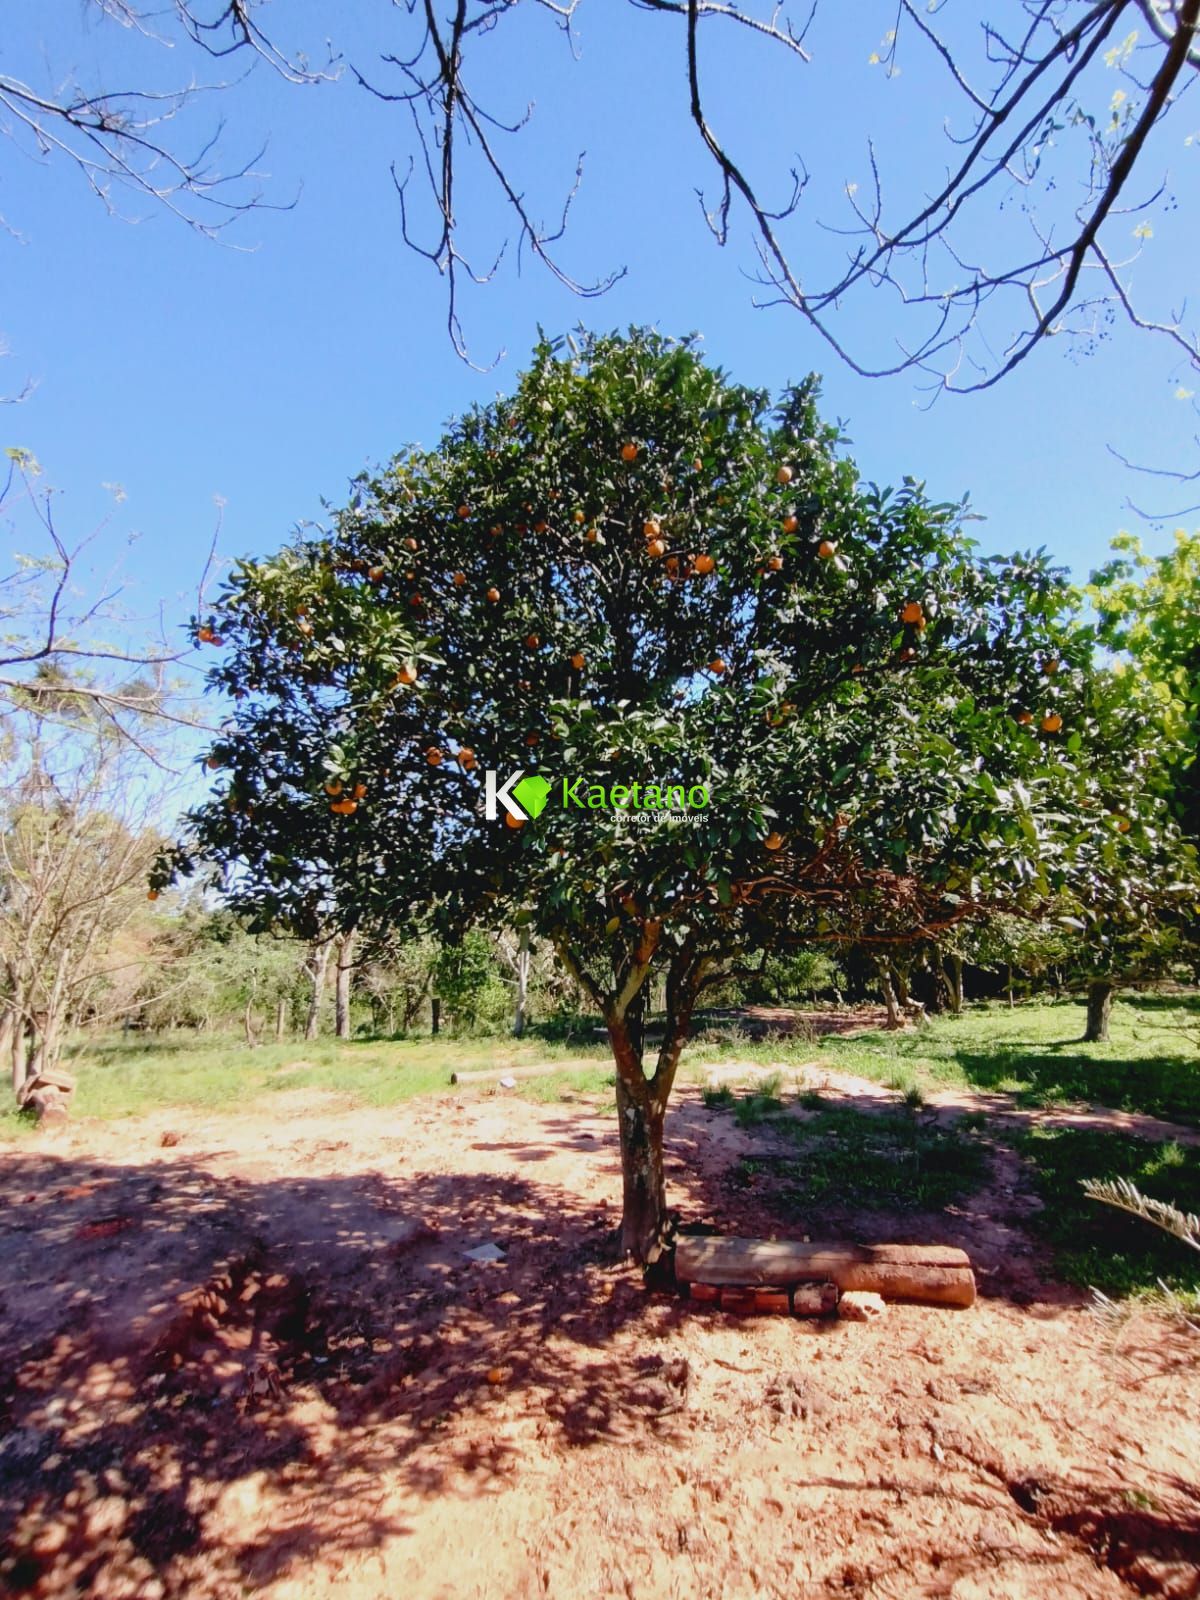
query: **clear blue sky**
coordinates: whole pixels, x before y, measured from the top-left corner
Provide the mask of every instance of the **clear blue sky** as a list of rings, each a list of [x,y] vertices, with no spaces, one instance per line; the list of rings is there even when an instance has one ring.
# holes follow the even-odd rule
[[[213,245],[141,202],[119,201],[143,219],[133,225],[108,217],[75,171],[0,144],[0,211],[13,234],[0,236],[5,389],[34,380],[32,398],[0,413],[5,440],[32,449],[62,492],[58,515],[69,532],[82,533],[113,509],[103,483],[119,483],[127,494],[98,545],[102,558],[135,533],[128,563],[139,608],[162,598],[183,617],[214,526],[214,495],[224,499],[223,555],[267,551],[344,490],[349,476],[410,440],[431,442],[450,414],[509,385],[538,329],[654,323],[669,332],[702,331],[708,351],[742,381],[775,389],[815,368],[825,373],[826,411],[846,419],[863,476],[890,483],[910,472],[947,499],[968,491],[987,520],[975,533],[991,549],[1045,544],[1080,576],[1104,557],[1111,535],[1132,523],[1125,496],[1170,500],[1123,470],[1105,451],[1107,442],[1150,462],[1185,460],[1193,420],[1172,394],[1181,376],[1164,348],[1118,324],[1093,356],[1076,360],[1048,345],[993,392],[922,408],[911,378],[865,381],[847,372],[792,311],[752,309],[752,248],[743,218],[724,252],[708,236],[693,191],[712,177],[690,127],[677,24],[596,0],[580,12],[581,61],[575,63],[542,12],[514,15],[481,55],[497,112],[520,112],[526,91],[537,100],[532,128],[514,148],[520,180],[550,213],[584,147],[591,155],[563,259],[580,276],[625,263],[629,274],[605,299],[580,303],[532,264],[469,296],[463,308],[471,347],[482,360],[503,345],[509,356],[492,374],[478,375],[454,357],[445,333],[443,288],[432,269],[405,250],[388,165],[412,147],[402,113],[371,101],[350,82],[296,89],[258,69],[221,99],[229,157],[268,139],[266,193],[295,209],[255,214]],[[792,150],[800,149],[829,192],[865,174],[864,128],[878,128],[899,183],[947,160],[938,129],[943,82],[917,60],[890,86],[866,62],[895,9],[867,0],[807,68],[733,40],[708,50],[712,117],[749,167],[784,181]],[[114,85],[141,71],[162,83],[178,82],[183,52],[164,53],[111,26],[85,26],[79,0],[25,0],[7,7],[0,70],[49,82],[74,67]],[[334,17],[349,56],[369,65],[372,41],[399,37],[404,9],[364,0],[346,8],[283,0],[269,8],[291,37],[316,47]],[[1174,123],[1168,148],[1179,209],[1158,222],[1144,272],[1149,282],[1195,240],[1197,153]],[[476,176],[464,177],[459,208],[494,245],[496,212]],[[895,307],[881,296],[841,331],[886,338]],[[801,219],[788,233],[798,259],[830,244]],[[216,105],[194,112],[197,134]]]

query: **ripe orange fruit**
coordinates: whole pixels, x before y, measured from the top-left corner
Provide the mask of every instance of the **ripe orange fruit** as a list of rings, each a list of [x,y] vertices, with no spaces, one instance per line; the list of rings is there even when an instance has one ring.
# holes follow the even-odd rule
[[[1130,832],[1131,824],[1128,818],[1122,817],[1117,820],[1116,826],[1119,832],[1123,834]]]
[[[518,829],[524,826],[525,822],[525,818],[514,815],[506,811],[505,820],[507,826],[512,829]]]
[[[497,537],[502,533],[502,528],[500,524],[495,524],[490,527],[489,532],[492,537]]]
[[[417,540],[412,537],[407,537],[404,542],[405,548],[415,553],[419,548]]]
[[[1045,675],[1054,675],[1059,669],[1060,663],[1057,658],[1052,657],[1046,659],[1042,665],[1042,670]]]
[[[765,848],[770,851],[777,851],[782,848],[784,841],[783,836],[775,831],[773,831],[766,836],[764,843]]]
[[[384,576],[384,567],[380,565],[372,565],[367,570],[367,576],[371,582],[380,582]]]
[[[782,531],[786,534],[794,534],[798,528],[798,519],[794,514],[790,514],[784,518],[781,525]]]
[[[476,759],[474,751],[469,747],[461,747],[458,752],[456,759],[459,765],[465,770],[472,770],[476,764]]]
[[[540,741],[540,736],[535,732],[532,731],[525,736],[525,744],[529,747],[535,747]]]
[[[150,889],[147,894],[147,900],[152,902],[157,900],[159,896],[159,891],[155,889]]]
[[[1061,730],[1063,723],[1061,715],[1054,713],[1047,713],[1042,720],[1041,726],[1043,731],[1049,733],[1056,733]]]
[[[357,802],[352,799],[335,800],[330,806],[330,812],[340,815],[352,815],[357,809]]]
[[[458,507],[458,516],[464,519],[470,516],[470,506],[464,503]]]
[[[649,540],[658,538],[661,531],[661,525],[656,519],[649,519],[644,522],[643,529],[644,536]]]
[[[705,576],[711,574],[715,569],[715,561],[708,553],[701,553],[695,559],[695,570],[698,575]]]
[[[489,602],[495,603],[500,600],[500,591],[494,587],[490,587],[486,592],[486,597]]]
[[[779,484],[785,486],[791,482],[793,477],[793,469],[789,466],[785,464],[780,466],[776,473],[776,479]]]
[[[582,670],[585,664],[585,657],[583,652],[575,652],[570,659],[572,667],[577,671]]]
[[[422,607],[424,603],[423,598],[419,593],[414,593],[410,598],[409,603],[411,607],[418,608]]]
[[[901,613],[901,621],[907,625],[917,625],[924,620],[923,608],[920,602],[914,601],[909,601],[904,606]]]
[[[540,637],[535,633],[530,633],[525,640],[525,646],[533,652],[540,648]]]
[[[767,561],[767,568],[772,571],[781,571],[784,563],[782,557],[773,554]]]
[[[655,538],[650,540],[647,545],[647,555],[653,559],[660,559],[665,553],[666,547],[664,542],[660,539]]]
[[[311,635],[313,631],[312,624],[305,618],[301,618],[297,623],[297,628],[300,633],[306,636]]]
[[[543,520],[538,522],[534,526],[534,532],[540,535],[547,532],[549,527],[548,523]]]
[[[429,748],[426,752],[426,758],[428,763],[432,766],[438,766],[443,762],[444,754],[441,749],[435,746]]]
[[[726,662],[721,658],[717,657],[709,662],[709,670],[716,675],[723,674],[726,670]]]
[[[214,642],[214,635],[212,629],[207,626],[203,626],[198,631],[197,637],[200,643],[210,643]]]
[[[354,785],[352,793],[354,799],[359,800],[365,797],[367,793],[367,787],[363,782],[359,782]]]
[[[1017,722],[1022,725],[1029,725],[1034,721],[1033,713],[1027,710],[1021,710],[1016,715]]]
[[[206,761],[206,767],[210,770],[218,770],[221,766],[221,759],[215,755],[210,755]]]
[[[830,559],[835,555],[837,547],[835,542],[823,538],[819,543],[817,551],[819,558],[824,559]]]
[[[410,685],[416,682],[418,674],[415,665],[410,663],[401,667],[396,676],[397,682],[406,685]]]
[[[677,579],[680,575],[680,564],[677,556],[671,556],[666,559],[664,565],[668,576],[673,579]]]
[[[460,570],[453,573],[453,582],[456,587],[460,587],[466,584],[466,574]]]
[[[627,463],[631,463],[636,460],[638,453],[638,445],[630,441],[623,444],[621,448],[621,457]]]
[[[573,513],[573,521],[577,524],[582,524],[585,520],[585,514],[582,509],[576,509]]]
[[[596,527],[592,526],[587,531],[585,536],[588,542],[596,542],[599,536]]]
[[[324,784],[325,792],[329,795],[335,797],[342,792],[343,786],[340,780],[332,779]]]

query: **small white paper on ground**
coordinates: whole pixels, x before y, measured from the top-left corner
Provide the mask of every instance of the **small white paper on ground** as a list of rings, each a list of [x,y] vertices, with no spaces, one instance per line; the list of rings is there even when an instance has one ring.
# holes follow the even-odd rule
[[[477,1262],[491,1262],[502,1261],[506,1258],[504,1251],[492,1242],[488,1242],[463,1252],[467,1259]]]

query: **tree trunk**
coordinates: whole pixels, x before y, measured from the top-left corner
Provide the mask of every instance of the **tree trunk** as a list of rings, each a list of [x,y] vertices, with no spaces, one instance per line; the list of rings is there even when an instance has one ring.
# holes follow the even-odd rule
[[[327,939],[313,945],[308,966],[312,976],[312,989],[304,1034],[305,1040],[314,1040],[319,1036],[321,1012],[324,998],[331,945]]]
[[[244,1014],[244,1028],[246,1043],[251,1049],[257,1046],[257,1037],[254,1024],[253,999],[249,999],[246,1004]]]
[[[663,1151],[664,1114],[652,1101],[647,1088],[641,1095],[618,1075],[616,1088],[623,1180],[623,1206],[620,1243],[620,1253],[648,1266],[657,1259],[667,1241],[667,1216]]]
[[[530,936],[528,923],[520,928],[516,970],[517,976],[516,1004],[513,1028],[513,1037],[522,1038],[525,1024],[525,1013],[527,1001],[530,964]]]
[[[950,981],[950,990],[951,1008],[954,1014],[961,1013],[964,1003],[963,972],[964,963],[962,957],[954,952],[948,956],[948,969]]]
[[[880,987],[887,1013],[887,1029],[890,1031],[899,1030],[901,1023],[896,994],[893,985],[889,963],[881,962],[878,969]]]
[[[440,1022],[441,1002],[440,998],[435,996],[431,1001],[431,1036],[438,1036],[440,1029]]]
[[[1084,1042],[1103,1042],[1109,1039],[1109,1026],[1115,988],[1111,980],[1097,979],[1090,982],[1087,993],[1087,1016]]]
[[[616,1092],[623,1181],[623,1205],[620,1244],[621,1257],[630,1256],[644,1266],[652,1266],[670,1244],[670,1226],[666,1203],[663,1143],[665,1112],[680,1051],[690,1022],[694,991],[668,1007],[667,1026],[653,1082],[647,1078],[643,1061],[645,1014],[644,989],[628,1004],[624,1016],[608,1015],[607,1024],[617,1072]]]
[[[18,1080],[18,1073],[15,1046],[17,1019],[12,1009],[5,1009],[0,1019],[0,1060],[7,1056],[10,1063],[12,1075],[12,1085],[14,1096],[18,1096],[24,1081],[24,1061],[21,1062],[20,1075]]]
[[[338,942],[335,994],[335,1031],[337,1039],[346,1040],[351,1039],[351,1015],[350,1006],[353,959],[356,937],[354,929],[342,934]]]
[[[288,1012],[288,1001],[284,998],[280,998],[277,1003],[275,1034],[276,1042],[282,1042],[285,1036]]]

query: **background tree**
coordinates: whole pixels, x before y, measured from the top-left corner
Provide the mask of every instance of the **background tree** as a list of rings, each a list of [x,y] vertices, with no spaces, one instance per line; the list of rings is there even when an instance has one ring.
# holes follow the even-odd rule
[[[76,697],[69,678],[40,679],[9,706],[2,719],[0,765],[0,1048],[10,1055],[14,1094],[21,1098],[27,1082],[57,1062],[69,1029],[90,1013],[104,1015],[103,991],[114,970],[128,964],[113,957],[114,941],[136,912],[145,907],[147,875],[164,842],[155,807],[144,789],[147,761],[87,691]]]
[[[740,974],[746,954],[836,941],[892,947],[1008,906],[1042,904],[1070,888],[1077,849],[1097,827],[1085,745],[1091,640],[1072,625],[1072,595],[1042,555],[981,559],[959,527],[959,507],[931,504],[911,479],[897,492],[866,487],[817,412],[811,383],[771,402],[705,365],[690,345],[641,332],[538,347],[513,396],[461,418],[436,450],[403,452],[380,474],[362,479],[329,533],[313,533],[268,562],[240,564],[204,625],[227,642],[211,681],[239,695],[216,792],[160,878],[208,858],[224,866],[231,905],[267,923],[311,902],[315,871],[327,897],[366,925],[406,927],[417,914],[452,942],[471,923],[504,926],[526,917],[602,1014],[615,1058],[624,1181],[623,1248],[649,1261],[667,1232],[662,1160],[662,1121],[694,1009],[706,989]],[[484,819],[482,773],[517,769],[606,791],[606,805],[551,807],[521,827]],[[691,822],[640,826],[621,801],[672,782],[708,791]],[[645,1003],[653,981],[664,984],[666,1024],[654,1061],[643,1067]],[[1111,873],[1136,869],[1138,854],[1114,833]],[[1134,786],[1121,800],[1132,818],[1147,801]]]
[[[1173,808],[1185,832],[1194,841],[1200,841],[1200,536],[1177,531],[1173,549],[1156,559],[1145,554],[1138,538],[1123,533],[1113,542],[1120,555],[1093,575],[1089,594],[1100,615],[1100,640],[1121,656],[1117,670],[1140,675],[1153,686],[1152,706],[1170,752]]]

